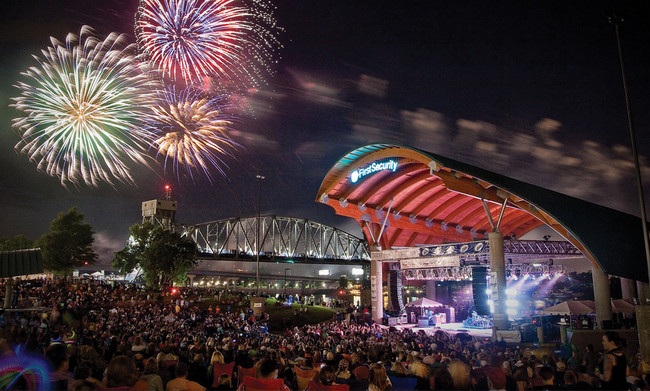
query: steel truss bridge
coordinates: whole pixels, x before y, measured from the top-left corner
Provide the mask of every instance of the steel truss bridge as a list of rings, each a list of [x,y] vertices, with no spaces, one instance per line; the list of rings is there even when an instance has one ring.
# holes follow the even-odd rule
[[[261,216],[259,220],[259,246],[256,245],[258,222],[257,217],[245,218],[232,218],[193,225],[176,225],[176,231],[193,239],[202,254],[203,259],[255,260],[257,256],[255,250],[259,248],[260,262],[294,261],[303,263],[358,264],[370,260],[370,253],[367,241],[336,228],[304,219],[274,216]]]

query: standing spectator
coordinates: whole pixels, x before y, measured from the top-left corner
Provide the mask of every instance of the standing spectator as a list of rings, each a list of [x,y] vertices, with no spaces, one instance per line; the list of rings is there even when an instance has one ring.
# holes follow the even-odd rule
[[[604,356],[600,379],[602,388],[609,390],[624,390],[628,389],[626,379],[627,361],[624,353],[620,346],[620,339],[617,333],[612,331],[607,331],[602,337],[602,344],[605,351]]]
[[[593,375],[598,361],[598,357],[594,350],[594,346],[591,344],[587,344],[584,353],[582,357],[582,366],[583,372]]]
[[[57,391],[62,390],[71,390],[73,381],[72,375],[68,372],[69,364],[66,348],[66,345],[60,344],[53,344],[47,350],[46,357],[50,363],[53,370],[50,374],[50,378],[52,389]]]

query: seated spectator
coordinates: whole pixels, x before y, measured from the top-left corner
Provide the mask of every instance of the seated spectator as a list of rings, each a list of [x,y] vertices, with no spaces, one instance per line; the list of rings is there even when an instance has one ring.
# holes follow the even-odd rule
[[[327,386],[334,384],[335,384],[336,377],[336,373],[332,367],[326,365],[320,369],[319,378],[320,384]]]
[[[502,369],[498,367],[487,367],[485,371],[487,379],[488,385],[489,390],[502,391],[506,391],[506,376]]]
[[[216,390],[218,390],[229,391],[234,389],[232,383],[232,377],[226,374],[223,374],[218,378]]]
[[[208,387],[208,370],[204,367],[203,355],[199,354],[195,354],[192,362],[189,367],[188,380],[196,382],[204,386]]]
[[[158,364],[155,358],[150,358],[147,362],[144,369],[142,374],[141,379],[147,382],[148,386],[148,391],[163,391],[163,385],[161,376],[158,375]]]
[[[259,365],[259,377],[258,379],[248,376],[244,377],[242,384],[239,386],[238,391],[265,390],[290,391],[282,379],[277,379],[278,375],[279,367],[277,362],[271,359],[263,359]]]
[[[179,362],[176,366],[175,370],[175,374],[176,378],[168,382],[166,387],[166,391],[205,391],[205,387],[193,381],[187,380],[187,377],[189,372],[189,368],[187,364],[183,362]]]
[[[459,360],[452,360],[449,364],[447,368],[453,380],[455,389],[466,389],[470,388],[471,383],[470,372],[470,367],[466,364]]]
[[[136,373],[136,369],[134,361],[129,357],[125,355],[120,355],[115,357],[110,361],[106,370],[104,380],[103,382],[106,388],[119,390],[142,391],[146,391],[148,388],[148,384],[144,381],[139,380]]]
[[[450,390],[454,388],[453,378],[447,369],[443,367],[438,367],[433,370],[433,372],[430,384],[432,389],[437,390]]]
[[[369,382],[368,391],[392,391],[392,385],[387,375],[384,366],[379,364],[375,363],[370,365],[369,372]]]

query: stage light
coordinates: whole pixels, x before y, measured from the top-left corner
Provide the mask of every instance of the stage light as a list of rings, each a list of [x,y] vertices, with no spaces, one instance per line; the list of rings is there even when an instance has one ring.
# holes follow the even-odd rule
[[[510,316],[515,316],[517,314],[517,310],[512,308],[508,308],[507,310],[506,308],[506,314]]]
[[[506,306],[509,307],[517,307],[519,306],[519,302],[516,300],[512,299],[508,299],[507,301],[506,299]]]
[[[486,289],[485,293],[488,295],[492,295],[490,294],[492,293],[490,288]]]
[[[494,301],[492,299],[488,299],[487,302],[489,306],[493,307],[494,305]]]
[[[517,295],[517,291],[515,289],[509,288],[505,291],[507,297],[513,297]]]

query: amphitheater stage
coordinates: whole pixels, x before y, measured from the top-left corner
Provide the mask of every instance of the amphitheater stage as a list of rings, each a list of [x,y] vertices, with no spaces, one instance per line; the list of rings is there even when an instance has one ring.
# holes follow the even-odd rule
[[[418,327],[417,324],[404,324],[392,326],[399,330],[410,329],[417,332],[421,330],[428,334],[434,334],[436,331],[441,330],[451,334],[456,334],[461,332],[465,332],[472,336],[483,338],[492,338],[492,329],[476,329],[463,327],[462,321],[457,323],[445,323],[434,326],[424,327]],[[388,326],[380,326],[383,328],[388,328]]]

